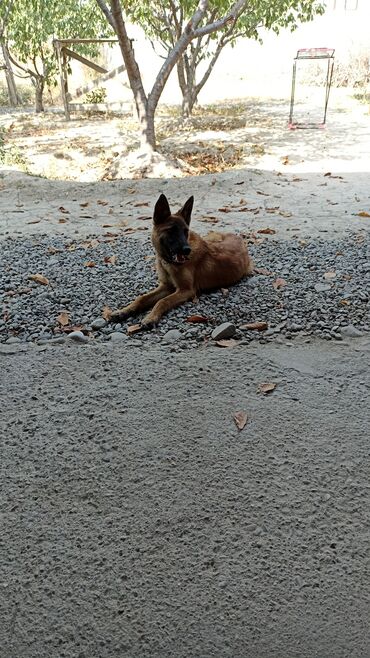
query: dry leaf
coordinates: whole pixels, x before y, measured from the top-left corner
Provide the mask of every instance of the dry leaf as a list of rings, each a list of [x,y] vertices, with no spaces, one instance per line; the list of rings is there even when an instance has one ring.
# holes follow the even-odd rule
[[[348,300],[344,299],[342,300],[340,300],[339,304],[344,306],[345,305],[350,305],[350,302]]]
[[[69,313],[67,312],[61,312],[57,317],[57,321],[61,326],[65,326],[69,324]]]
[[[279,289],[287,285],[287,283],[285,279],[281,278],[278,277],[273,283],[273,286],[275,290]]]
[[[136,218],[138,220],[150,220],[153,218],[150,216],[145,216],[143,215]]]
[[[139,324],[133,324],[135,325],[129,325],[127,328],[127,332],[129,336],[138,332],[142,329],[142,326]]]
[[[37,283],[44,285],[48,285],[49,284],[49,280],[44,276],[41,274],[37,274],[33,275],[30,275],[29,278]]]
[[[87,267],[91,268],[96,266],[96,263],[92,261],[88,261],[84,263],[84,266]]]
[[[246,412],[240,411],[235,413],[233,417],[236,425],[237,427],[240,431],[244,428],[247,423],[248,419],[248,416]]]
[[[264,268],[254,268],[253,273],[256,274],[268,276],[271,276],[272,274],[272,272]]]
[[[65,218],[61,218],[57,221],[60,223],[67,223],[67,220]]]
[[[262,234],[275,234],[276,232],[277,231],[271,228],[265,228],[257,230],[257,233]]]
[[[47,250],[47,254],[48,253],[52,255],[53,255],[57,253],[61,252],[61,249],[58,249],[52,246],[49,246]]]
[[[279,207],[266,207],[265,210],[266,212],[272,214],[270,213],[275,213],[278,209],[279,211]]]
[[[27,224],[35,224],[40,223],[41,220],[40,219],[36,219],[34,220],[28,221]]]
[[[110,231],[104,233],[105,238],[106,237],[110,237],[114,238],[119,236],[119,234],[118,233],[108,232]]]
[[[289,218],[292,217],[292,213],[288,211],[279,211],[279,213],[278,214],[283,217]]]
[[[216,341],[215,340],[215,345],[225,348],[233,347],[239,344],[239,341],[238,341],[234,339],[221,339]]]
[[[221,212],[228,213],[232,212],[232,209],[228,207],[221,207],[223,208],[218,208],[218,211]]]
[[[69,210],[65,209],[62,205],[60,208],[59,206],[59,211],[66,214],[69,214]]]
[[[98,199],[97,202],[97,204],[104,206],[108,205],[108,201]]]
[[[75,250],[76,249],[76,245],[72,243],[73,244],[71,244],[67,246],[66,247],[67,250],[71,252]]]
[[[84,208],[88,207],[89,203],[90,202],[86,202],[78,204],[83,208]]]
[[[117,261],[117,256],[115,255],[114,255],[107,257],[109,256],[104,257],[104,261],[106,264],[110,264],[115,265]]]
[[[280,160],[282,160],[282,164],[285,165],[289,164],[289,157],[287,156],[284,157]]]
[[[104,306],[102,312],[102,316],[106,321],[110,321],[111,317],[112,311],[109,306]]]
[[[200,218],[198,218],[199,220],[200,221],[208,223],[215,224],[219,222],[219,221],[220,220],[213,216],[204,216]]]
[[[259,190],[255,191],[258,193],[256,194],[267,196],[269,196],[269,194]]]
[[[370,213],[365,211],[360,211],[358,214],[358,216],[363,217],[370,217]]]
[[[325,279],[328,280],[336,278],[337,275],[335,271],[329,271],[325,273],[324,276]]]
[[[97,239],[93,239],[84,242],[80,244],[81,247],[85,249],[96,248],[99,244],[99,240]]]
[[[187,317],[185,321],[189,323],[205,323],[209,322],[209,318],[205,316],[201,315],[192,315],[188,317]]]
[[[134,207],[138,207],[149,206],[149,202],[136,202],[138,203],[133,203]]]
[[[255,321],[257,322],[250,323],[240,326],[240,329],[254,330],[261,331],[268,329],[268,323],[264,321]]]
[[[134,189],[136,188],[128,188],[127,191],[128,194],[134,194],[136,190]]]
[[[267,394],[271,392],[276,388],[276,384],[274,383],[260,383],[258,387],[258,392],[259,392],[263,394]]]
[[[292,181],[295,182],[299,182],[303,180],[302,178],[297,177],[293,177]]]
[[[324,174],[324,177],[330,177],[331,176],[331,172],[328,172]]]

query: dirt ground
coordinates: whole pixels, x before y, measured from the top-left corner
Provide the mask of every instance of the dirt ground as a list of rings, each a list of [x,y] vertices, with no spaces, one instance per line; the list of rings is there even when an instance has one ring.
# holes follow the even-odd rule
[[[369,337],[334,343],[277,340],[274,344],[222,348],[210,347],[177,353],[171,345],[149,346],[134,340],[118,344],[43,346],[7,345],[0,352],[0,378],[2,457],[0,564],[0,658],[188,658],[192,656],[245,658],[366,658],[370,655],[368,546],[369,526]],[[7,164],[0,171],[0,238],[25,235],[128,233],[134,241],[149,231],[153,200],[164,190],[173,204],[195,194],[194,227],[203,233],[213,227],[252,232],[268,227],[278,239],[300,239],[307,235],[328,239],[348,231],[369,231],[370,120],[365,106],[341,100],[332,109],[326,131],[287,131],[287,105],[266,101],[246,107],[247,124],[211,137],[244,149],[236,168],[169,179],[101,181],[102,165],[82,157],[80,169],[71,147],[72,129],[80,139],[79,120],[66,126],[60,117],[40,121],[56,121],[55,145],[47,128],[47,143],[23,133],[15,117],[1,116],[2,126],[13,123],[14,146],[36,177]],[[96,125],[104,132],[111,124],[100,119],[84,125],[90,141],[100,148]],[[195,135],[189,131],[188,140],[210,142],[209,126]],[[232,417],[238,411],[247,412],[248,422],[240,432]],[[277,384],[268,396],[256,391],[262,381]],[[114,150],[118,142],[113,130],[106,135]],[[163,138],[173,145],[173,134]]]

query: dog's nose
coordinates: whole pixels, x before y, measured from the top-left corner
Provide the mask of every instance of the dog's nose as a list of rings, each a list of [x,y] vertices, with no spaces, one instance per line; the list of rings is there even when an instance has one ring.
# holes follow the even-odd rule
[[[189,246],[184,246],[182,249],[182,251],[183,255],[188,256],[191,252],[191,247]]]

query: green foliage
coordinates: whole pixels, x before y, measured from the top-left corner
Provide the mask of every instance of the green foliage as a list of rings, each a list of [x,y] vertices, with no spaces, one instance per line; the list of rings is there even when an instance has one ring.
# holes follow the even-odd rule
[[[21,101],[21,105],[32,105],[33,99],[33,91],[31,86],[27,85],[21,85],[17,84],[17,91]],[[0,84],[0,107],[9,107],[9,99],[8,90],[6,85]]]
[[[85,95],[85,102],[90,104],[94,104],[105,103],[107,95],[107,93],[106,88],[102,87],[98,88],[97,88],[90,92]]]
[[[12,10],[7,18],[5,36],[13,57],[28,74],[35,84],[40,81],[44,84],[53,84],[58,68],[57,60],[53,45],[53,38],[97,38],[103,34],[111,33],[106,22],[97,8],[94,0],[28,0],[18,0],[13,3]],[[85,44],[75,47],[80,53],[90,55],[95,54],[97,47]]]

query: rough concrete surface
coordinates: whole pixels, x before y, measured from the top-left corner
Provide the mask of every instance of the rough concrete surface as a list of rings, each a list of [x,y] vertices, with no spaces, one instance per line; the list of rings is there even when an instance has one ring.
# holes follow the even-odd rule
[[[257,658],[364,658],[370,656],[369,545],[369,339],[329,345],[323,342],[245,346],[226,349],[208,346],[185,353],[175,353],[170,345],[143,349],[130,343],[36,347],[1,354],[1,463],[0,658],[168,658],[210,657]],[[239,410],[248,413],[248,424],[239,432],[232,417]],[[264,395],[256,391],[262,381],[278,384],[272,393]]]

